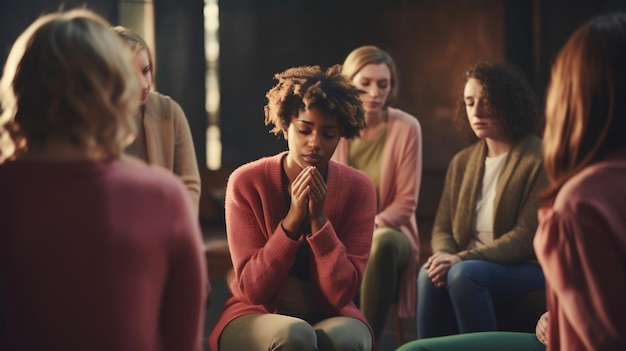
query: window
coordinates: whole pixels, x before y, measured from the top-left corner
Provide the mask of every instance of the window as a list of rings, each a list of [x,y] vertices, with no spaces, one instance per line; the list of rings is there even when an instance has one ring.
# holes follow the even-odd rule
[[[219,28],[219,17],[218,0],[204,0],[204,7],[205,48],[206,70],[206,100],[207,122],[206,141],[207,169],[216,170],[221,167],[221,145],[219,123],[219,110],[220,100],[219,77],[219,57],[220,53],[218,32]]]

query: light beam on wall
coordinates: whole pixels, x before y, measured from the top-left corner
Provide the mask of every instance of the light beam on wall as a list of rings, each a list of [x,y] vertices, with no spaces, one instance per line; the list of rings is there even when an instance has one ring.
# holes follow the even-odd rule
[[[218,0],[205,0],[204,5],[205,51],[206,67],[206,108],[208,121],[207,125],[206,138],[207,142],[206,146],[207,164],[208,169],[215,170],[221,168],[221,142],[219,124],[219,110],[220,100],[219,77],[218,73],[219,67],[219,59],[220,53],[218,29],[219,31],[219,17]]]

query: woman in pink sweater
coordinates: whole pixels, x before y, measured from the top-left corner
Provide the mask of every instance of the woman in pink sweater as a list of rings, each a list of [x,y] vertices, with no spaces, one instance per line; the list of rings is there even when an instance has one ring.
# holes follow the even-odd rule
[[[342,74],[351,80],[357,87],[365,92],[361,96],[365,111],[366,127],[360,131],[358,138],[341,140],[334,155],[333,159],[362,171],[372,179],[377,190],[378,204],[372,247],[359,296],[360,308],[372,326],[377,340],[384,327],[390,306],[396,293],[398,297],[398,313],[402,318],[414,317],[416,309],[416,283],[419,260],[419,239],[416,218],[416,213],[422,170],[422,135],[420,123],[414,116],[391,106],[397,94],[398,86],[395,62],[389,54],[375,46],[362,46],[352,51],[346,58],[342,67]]]
[[[295,67],[275,76],[279,83],[267,93],[268,103],[265,108],[266,124],[274,125],[272,132],[283,135],[288,143],[288,151],[243,165],[232,173],[227,184],[225,207],[228,242],[234,268],[234,278],[229,286],[232,293],[210,337],[211,349],[217,351],[238,350],[371,350],[373,342],[369,325],[353,301],[359,289],[370,250],[376,205],[375,189],[368,177],[353,169],[330,160],[341,137],[353,138],[364,125],[364,113],[357,89],[341,75],[337,66],[324,71],[319,67]]]
[[[545,274],[549,320],[547,350],[626,350],[626,199],[626,87],[626,14],[609,14],[591,20],[576,31],[569,39],[558,55],[552,69],[552,76],[546,102],[546,127],[543,138],[545,167],[550,183],[544,195],[546,202],[539,212],[540,223],[534,241],[535,252]]]
[[[128,351],[147,350],[174,351],[201,351],[205,306],[209,287],[200,229],[182,182],[168,171],[124,158],[121,152],[132,138],[135,128],[132,117],[138,106],[140,89],[127,51],[104,19],[86,9],[45,15],[32,24],[17,40],[9,55],[0,86],[3,112],[0,118],[0,139],[9,134],[10,145],[0,144],[0,159],[9,158],[0,167],[0,350]]]

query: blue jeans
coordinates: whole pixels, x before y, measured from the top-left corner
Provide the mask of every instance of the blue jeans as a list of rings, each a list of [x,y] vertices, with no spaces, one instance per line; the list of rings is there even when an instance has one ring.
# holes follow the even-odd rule
[[[437,288],[428,277],[424,266],[420,269],[418,280],[417,328],[419,339],[462,333],[489,331],[497,331],[497,325],[492,296],[501,295],[522,295],[532,291],[545,289],[545,280],[540,266],[536,264],[505,265],[481,260],[460,261],[449,269],[445,287]]]

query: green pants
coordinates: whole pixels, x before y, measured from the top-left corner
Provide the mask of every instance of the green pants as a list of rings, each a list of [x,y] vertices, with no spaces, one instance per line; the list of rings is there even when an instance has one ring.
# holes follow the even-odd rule
[[[400,277],[407,263],[410,252],[409,242],[405,234],[392,228],[377,228],[373,234],[373,240],[370,254],[365,271],[360,291],[359,306],[372,328],[375,340],[378,340],[383,330],[390,306],[393,302],[394,294],[398,285]]]
[[[409,342],[396,349],[396,351],[499,351],[544,351],[546,346],[537,340],[537,336],[533,333],[495,331],[493,332],[479,332],[421,339]]]

